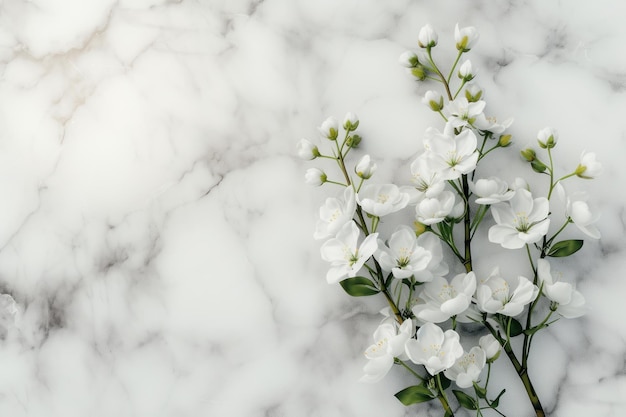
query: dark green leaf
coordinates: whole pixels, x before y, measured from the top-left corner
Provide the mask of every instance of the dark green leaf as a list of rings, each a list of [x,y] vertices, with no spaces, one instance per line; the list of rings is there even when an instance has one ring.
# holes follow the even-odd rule
[[[365,277],[353,277],[340,281],[340,284],[345,291],[350,295],[356,297],[364,296],[368,296],[376,294],[380,292],[374,285],[372,281]]]
[[[522,326],[519,321],[513,318],[508,318],[509,324],[508,322],[507,330],[509,334],[510,337],[514,337],[519,335],[523,333],[523,329]]]
[[[556,257],[563,257],[571,255],[579,250],[583,245],[583,240],[566,240],[555,243],[550,249],[547,256]]]
[[[395,394],[395,397],[406,406],[410,405],[429,401],[436,398],[428,388],[423,385],[417,385],[415,386],[411,386],[404,389]]]
[[[490,403],[490,407],[495,409],[499,404],[499,401],[502,395],[504,394],[506,390],[504,389],[503,389],[496,398],[495,400]]]
[[[479,398],[486,398],[487,392],[485,388],[481,387],[475,382],[473,384],[474,389],[476,393]]]
[[[461,406],[467,409],[471,410],[475,410],[479,407],[475,399],[470,396],[462,391],[456,390],[451,391],[453,392],[458,401]]]
[[[449,388],[451,384],[451,380],[446,377],[444,377],[446,376],[442,373],[439,374],[441,385],[442,390],[444,391]]]
[[[545,164],[544,164],[540,161],[536,159],[531,162],[531,166],[534,171],[538,173],[543,173],[547,168]]]

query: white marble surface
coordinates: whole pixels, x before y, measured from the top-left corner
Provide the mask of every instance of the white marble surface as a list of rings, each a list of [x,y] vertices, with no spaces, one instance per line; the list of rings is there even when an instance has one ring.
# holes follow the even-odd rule
[[[603,216],[598,224],[604,239],[588,245],[563,267],[586,297],[591,311],[582,319],[562,322],[538,337],[530,371],[550,415],[620,417],[626,415],[626,335],[624,211],[626,112],[626,6],[620,1],[533,1],[213,0],[3,0],[0,11],[0,290],[15,297],[18,309],[16,324],[6,320],[0,347],[0,414],[4,416],[114,416],[307,417],[440,416],[439,408],[403,407],[392,395],[409,381],[395,369],[381,384],[359,384],[364,350],[378,321],[376,300],[354,300],[324,281],[327,266],[319,257],[319,243],[311,238],[318,210],[327,190],[304,187],[302,174],[310,165],[295,157],[295,145],[301,137],[317,138],[316,126],[329,115],[341,118],[349,110],[359,114],[365,150],[378,157],[380,179],[403,179],[407,156],[419,149],[424,129],[439,120],[420,103],[419,88],[396,63],[399,53],[415,47],[419,28],[429,22],[439,30],[441,44],[450,44],[455,23],[477,26],[482,36],[471,56],[493,114],[517,119],[511,130],[519,147],[532,140],[539,129],[549,124],[559,130],[561,161],[576,161],[582,149],[594,150],[606,169],[589,191]],[[507,362],[501,360],[497,383],[510,387],[503,409],[511,417],[531,416],[529,405]],[[516,150],[500,168],[519,163]]]

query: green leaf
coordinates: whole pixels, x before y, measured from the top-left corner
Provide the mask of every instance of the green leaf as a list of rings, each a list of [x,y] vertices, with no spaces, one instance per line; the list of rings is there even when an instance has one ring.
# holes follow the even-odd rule
[[[451,380],[446,377],[444,377],[446,376],[442,373],[439,374],[441,385],[441,389],[444,391],[449,388],[451,384]]]
[[[555,243],[550,249],[547,256],[556,257],[565,257],[571,255],[579,250],[583,245],[583,240],[566,240]]]
[[[465,408],[471,410],[475,410],[477,409],[479,405],[477,404],[476,400],[467,394],[462,391],[456,390],[452,390],[460,405]]]
[[[507,390],[503,389],[495,399],[489,404],[491,408],[495,409],[499,404],[499,401],[501,397],[505,392]]]
[[[350,295],[356,297],[364,296],[368,296],[376,294],[381,291],[375,287],[373,282],[367,278],[358,276],[358,277],[348,278],[344,280],[340,281],[340,284],[345,291]]]
[[[509,337],[514,337],[519,335],[523,333],[523,329],[522,326],[519,321],[513,318],[509,318],[509,323],[507,328],[509,332]]]
[[[545,164],[544,164],[540,161],[536,159],[531,162],[531,166],[534,171],[538,173],[543,173],[547,168]]]
[[[428,388],[423,385],[417,385],[415,386],[411,386],[404,389],[395,394],[395,397],[406,406],[414,404],[426,402],[436,398]]]
[[[485,388],[481,387],[475,382],[473,382],[473,385],[475,392],[479,398],[481,398],[485,399],[487,394],[487,392]]]

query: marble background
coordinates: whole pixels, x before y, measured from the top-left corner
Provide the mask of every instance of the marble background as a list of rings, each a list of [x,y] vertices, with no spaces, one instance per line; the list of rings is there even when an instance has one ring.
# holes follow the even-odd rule
[[[624,416],[626,412],[626,333],[624,212],[626,109],[626,5],[618,0],[590,1],[500,0],[461,1],[357,0],[2,0],[0,12],[0,291],[14,297],[18,313],[3,311],[0,347],[0,414],[4,416],[114,416],[307,417],[440,416],[438,408],[404,407],[391,395],[408,383],[406,377],[395,369],[381,384],[358,383],[365,360],[362,354],[379,319],[377,300],[352,299],[324,280],[327,265],[319,258],[319,242],[312,239],[318,208],[329,190],[304,186],[303,173],[309,166],[294,154],[299,138],[317,139],[316,126],[329,115],[341,118],[348,110],[360,115],[364,150],[377,157],[379,180],[404,180],[409,156],[419,149],[424,128],[440,122],[419,100],[424,91],[397,64],[399,54],[415,47],[419,28],[429,22],[440,32],[441,57],[452,57],[454,24],[477,26],[482,37],[470,55],[492,114],[517,120],[511,129],[517,147],[533,142],[538,130],[549,125],[560,131],[559,164],[577,163],[581,150],[595,150],[606,171],[589,189],[594,206],[601,210],[602,241],[589,243],[561,269],[587,298],[590,311],[582,320],[562,321],[538,337],[530,373],[551,416]],[[503,409],[510,417],[531,416],[530,406],[506,361],[500,361],[496,383],[509,387]],[[495,173],[522,164],[514,150],[493,168]]]

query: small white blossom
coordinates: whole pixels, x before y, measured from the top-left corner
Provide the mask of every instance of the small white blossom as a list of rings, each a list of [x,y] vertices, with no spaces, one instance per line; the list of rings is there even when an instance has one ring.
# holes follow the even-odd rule
[[[454,207],[455,197],[453,193],[449,191],[442,191],[440,194],[432,198],[424,198],[416,204],[416,218],[421,224],[430,225],[443,221],[451,212]]]
[[[488,334],[483,336],[479,339],[479,346],[485,351],[486,359],[491,362],[495,361],[499,356],[501,351],[501,347],[499,343],[492,334]]]
[[[496,177],[493,176],[486,179],[480,179],[474,183],[470,181],[469,185],[472,192],[478,196],[476,200],[477,204],[489,205],[510,200],[516,192],[509,190],[506,182]]]
[[[326,182],[327,178],[326,174],[321,170],[317,168],[309,168],[305,173],[305,183],[309,185],[315,186],[319,186]]]
[[[513,118],[508,118],[501,122],[500,122],[494,117],[486,117],[483,113],[476,115],[473,125],[476,128],[483,131],[487,131],[497,135],[503,133],[507,129],[513,124],[514,120]]]
[[[467,52],[474,46],[477,41],[479,37],[479,33],[475,27],[469,27],[459,28],[458,22],[455,27],[455,34],[456,48],[460,51]]]
[[[424,233],[417,237],[417,246],[423,248],[431,254],[430,260],[425,269],[418,271],[414,271],[414,278],[419,282],[427,282],[431,281],[436,277],[442,277],[448,274],[449,270],[448,266],[443,259],[443,248],[440,240],[434,233]]]
[[[567,196],[564,188],[561,183],[558,183],[556,187],[557,192],[561,200],[565,202],[566,206],[566,215],[577,227],[580,230],[588,236],[594,239],[599,239],[601,236],[600,232],[594,224],[598,221],[600,215],[594,215],[591,211],[587,203],[588,197],[587,193],[583,192],[575,192]]]
[[[379,251],[378,260],[382,268],[386,271],[391,271],[394,277],[398,279],[408,278],[419,272],[425,270],[432,258],[432,254],[424,248],[417,245],[417,238],[414,231],[407,226],[400,226],[390,237],[387,246],[379,240]]]
[[[548,231],[550,221],[547,217],[549,212],[549,203],[547,199],[542,197],[533,199],[531,193],[525,189],[517,189],[512,199],[507,203],[501,203],[491,206],[491,210],[493,217],[497,224],[489,228],[488,237],[492,243],[498,243],[503,247],[509,249],[516,249],[521,248],[525,245],[539,241]]]
[[[475,73],[473,71],[472,65],[470,60],[467,60],[463,62],[463,64],[459,67],[458,76],[459,78],[465,81],[470,81],[475,77]]]
[[[304,160],[311,160],[317,158],[320,154],[317,146],[312,143],[308,140],[302,137],[298,143],[297,148],[297,152],[299,157]]]
[[[557,144],[558,138],[558,133],[554,128],[546,127],[539,131],[537,137],[538,143],[541,148],[553,148]]]
[[[361,178],[365,179],[369,179],[375,172],[377,168],[377,164],[372,161],[370,155],[364,155],[359,161],[356,166],[355,169],[356,174]]]
[[[422,102],[434,111],[438,111],[442,110],[444,106],[443,103],[443,96],[438,91],[434,90],[430,90],[425,93]]]
[[[439,277],[435,277],[431,282],[425,283],[419,298],[424,302],[415,305],[412,310],[416,317],[425,322],[441,323],[466,311],[471,303],[473,295],[476,289],[476,278],[473,272],[456,275],[449,284],[445,278]]]
[[[412,68],[416,67],[419,63],[419,59],[415,52],[409,51],[405,51],[405,52],[401,54],[398,60],[400,64],[401,65],[407,68]]]
[[[489,277],[478,286],[476,293],[476,302],[479,309],[484,312],[494,314],[498,313],[504,315],[513,317],[520,314],[523,310],[524,306],[533,301],[538,296],[538,289],[533,283],[523,276],[519,276],[517,285],[515,289],[511,292],[508,282],[499,276],[499,270],[497,267]]]
[[[353,112],[348,112],[344,118],[343,125],[344,129],[347,131],[352,131],[356,130],[359,124],[359,120],[356,114],[352,113]]]
[[[465,97],[468,101],[469,102],[475,102],[479,101],[482,97],[483,92],[481,88],[477,83],[473,82],[466,84],[465,89]]]
[[[431,198],[435,197],[443,191],[445,187],[445,181],[435,167],[432,161],[428,158],[427,153],[423,153],[413,161],[410,167],[412,177],[412,181],[420,195]]]
[[[400,190],[395,184],[385,184],[381,185],[373,184],[368,184],[361,189],[357,196],[357,201],[364,211],[375,216],[381,217],[400,210],[407,206],[411,198],[409,194]]]
[[[322,137],[331,140],[336,140],[338,135],[338,121],[333,117],[328,117],[322,124],[318,129]]]
[[[455,128],[465,127],[469,125],[473,125],[476,120],[484,117],[483,111],[487,103],[481,100],[474,102],[469,102],[466,97],[459,97],[448,103],[445,110],[451,115],[448,118],[448,123]]]
[[[581,293],[576,290],[571,284],[563,282],[559,282],[553,279],[549,262],[545,259],[538,259],[537,271],[538,281],[541,287],[542,293],[549,299],[558,304],[556,311],[565,318],[575,318],[585,314],[585,300]]]
[[[331,284],[336,283],[346,278],[355,276],[363,266],[366,261],[377,251],[377,240],[378,234],[374,233],[367,236],[359,246],[358,241],[360,233],[359,229],[354,222],[351,221],[343,226],[339,231],[336,237],[329,240],[324,243],[321,248],[321,256],[323,260],[331,263],[327,276],[327,282]]]
[[[486,355],[484,350],[479,345],[471,348],[469,352],[465,352],[455,363],[452,367],[444,371],[444,375],[449,379],[454,381],[461,388],[467,388],[472,387],[474,382],[478,381],[480,375],[486,363]]]
[[[447,180],[453,180],[461,177],[462,174],[466,174],[474,170],[478,161],[477,140],[475,135],[472,130],[465,130],[455,137],[445,134],[441,134],[435,129],[429,128],[424,142],[425,146],[429,151],[427,157],[432,160],[434,168],[438,171],[442,179]]]
[[[396,323],[385,322],[380,325],[373,334],[375,343],[368,347],[364,354],[369,361],[363,369],[365,374],[360,380],[363,382],[376,382],[382,379],[386,375],[393,365],[395,357],[401,358],[405,358],[405,351],[404,347],[406,342],[412,335],[414,328],[411,320],[407,319],[398,327]]]
[[[320,218],[317,223],[314,235],[314,239],[326,239],[335,236],[344,225],[352,220],[356,210],[356,202],[354,190],[350,185],[343,190],[342,198],[327,198],[324,204],[319,209]]]
[[[460,336],[453,330],[448,330],[444,332],[440,327],[432,323],[427,323],[421,326],[417,332],[417,339],[409,339],[405,345],[406,354],[413,363],[424,365],[430,375],[435,375],[453,366],[457,359],[463,355],[463,348],[460,343]]]
[[[418,45],[422,48],[428,48],[436,46],[438,41],[438,35],[431,25],[427,24],[420,29],[418,36]]]
[[[575,172],[578,177],[587,179],[591,179],[595,178],[601,174],[603,170],[601,163],[597,162],[595,153],[583,151],[580,158],[580,162]]]

